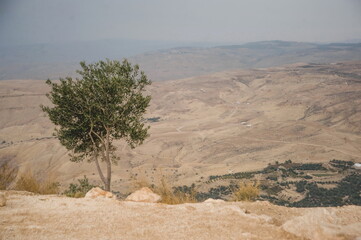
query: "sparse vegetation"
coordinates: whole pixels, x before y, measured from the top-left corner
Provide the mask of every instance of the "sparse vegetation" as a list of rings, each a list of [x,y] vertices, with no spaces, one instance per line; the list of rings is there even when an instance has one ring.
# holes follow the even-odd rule
[[[60,184],[58,182],[54,181],[53,177],[46,176],[40,177],[36,177],[31,170],[28,170],[20,175],[17,180],[14,189],[17,190],[26,191],[35,193],[40,194],[58,194],[59,192],[59,188]]]
[[[196,195],[195,186],[193,185],[190,187],[173,187],[164,179],[166,178],[162,178],[159,185],[154,187],[153,189],[155,193],[159,194],[162,198],[161,202],[167,204],[179,204],[186,203],[197,202]]]
[[[159,179],[158,184],[151,184],[144,178],[134,182],[134,189],[138,189],[143,187],[147,187],[157,194],[162,197],[161,203],[170,204],[174,205],[175,204],[198,202],[196,188],[194,184],[190,186],[173,186],[167,178],[163,174]]]
[[[88,179],[84,174],[84,178],[83,179],[79,179],[77,180],[79,184],[75,183],[71,183],[66,191],[64,191],[64,194],[69,197],[79,198],[84,197],[86,193],[94,187],[95,187],[94,185],[90,184]]]
[[[198,201],[203,201],[209,198],[216,199],[226,199],[227,197],[227,196],[231,195],[235,188],[237,188],[237,186],[235,184],[231,183],[230,185],[226,186],[219,186],[211,188],[210,188],[208,192],[201,192],[197,193],[197,197]]]
[[[323,164],[317,163],[308,163],[310,164],[305,163],[307,164],[301,164],[297,166],[294,166],[293,169],[298,170],[327,170],[326,168],[321,165]]]
[[[252,178],[254,175],[255,174],[259,172],[236,172],[238,173],[234,173],[222,175],[213,175],[209,176],[209,181],[212,181],[222,179],[244,179],[242,178],[248,179]]]
[[[253,201],[259,196],[260,192],[260,187],[258,182],[240,182],[238,186],[238,188],[234,189],[233,194],[233,200],[238,201]]]
[[[263,179],[261,183],[257,186],[259,199],[263,199],[279,205],[297,207],[341,206],[350,204],[361,205],[361,175],[358,170],[351,168],[355,164],[351,161],[331,160],[329,164],[313,163],[293,163],[290,159],[282,163],[268,165],[265,169],[255,172],[248,172],[211,176],[204,184],[210,184],[223,179],[222,186],[212,187],[206,192],[201,192],[197,193],[197,200],[202,201],[208,198],[231,200],[248,200],[246,192],[251,192],[252,187],[251,183],[256,173],[258,178]],[[240,185],[235,185],[233,181],[241,176],[249,182]],[[291,196],[284,196],[283,190],[285,189],[297,195],[297,201],[292,200]],[[230,180],[229,185],[224,185],[224,180]],[[327,185],[325,188],[318,185]],[[342,176],[341,181],[338,177]],[[289,181],[290,177],[293,181]]]
[[[333,160],[330,161],[330,165],[339,169],[342,171],[346,170],[350,168],[354,165],[354,162],[350,161],[345,161],[333,159]]]
[[[303,192],[307,191],[306,197],[300,201],[293,203],[289,203],[290,206],[301,207],[336,206],[348,205],[352,204],[357,205],[361,205],[361,174],[351,174],[340,181],[335,188],[329,189],[322,188],[317,186],[316,182],[309,182],[303,181],[297,184],[298,190],[299,192]]]

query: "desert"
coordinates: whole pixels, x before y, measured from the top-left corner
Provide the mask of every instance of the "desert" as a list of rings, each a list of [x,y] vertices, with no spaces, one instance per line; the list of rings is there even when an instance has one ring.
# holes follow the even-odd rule
[[[326,240],[361,240],[361,1],[329,1],[244,0],[210,1],[199,0],[167,1],[28,0],[0,1],[0,240],[67,239],[80,240],[197,239],[254,240],[273,239]]]

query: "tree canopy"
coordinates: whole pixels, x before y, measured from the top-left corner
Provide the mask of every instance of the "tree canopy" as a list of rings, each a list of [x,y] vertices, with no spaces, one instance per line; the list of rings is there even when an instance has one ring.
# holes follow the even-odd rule
[[[80,63],[82,69],[76,72],[82,77],[80,79],[60,78],[60,84],[49,80],[45,82],[51,87],[51,91],[46,95],[54,106],[41,106],[42,110],[47,113],[51,121],[57,126],[55,134],[63,145],[71,152],[71,161],[78,162],[85,160],[94,161],[101,179],[104,183],[106,190],[110,191],[111,173],[111,165],[119,159],[114,155],[116,148],[113,140],[123,139],[133,148],[142,143],[148,135],[149,126],[145,126],[144,115],[151,99],[150,95],[145,95],[145,87],[151,84],[144,72],[140,71],[138,65],[133,65],[125,59],[121,62],[107,59],[106,61],[100,61],[93,64]],[[105,162],[108,174],[104,175],[99,163],[99,159]]]

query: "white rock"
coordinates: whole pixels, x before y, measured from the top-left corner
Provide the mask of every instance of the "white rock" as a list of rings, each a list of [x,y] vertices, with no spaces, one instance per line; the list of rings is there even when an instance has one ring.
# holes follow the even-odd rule
[[[152,190],[147,187],[144,187],[139,190],[138,190],[131,194],[126,198],[126,201],[143,202],[155,203],[161,201],[161,196],[158,196],[160,195],[154,193]]]
[[[361,169],[361,163],[356,163],[352,166],[355,168]]]
[[[208,203],[221,203],[226,202],[224,200],[220,199],[215,199],[209,198],[203,202]]]
[[[100,197],[107,198],[113,198],[114,196],[111,192],[105,191],[98,187],[94,187],[96,188],[93,188],[86,193],[85,198],[96,198]]]
[[[6,206],[6,200],[5,193],[0,193],[0,207]]]

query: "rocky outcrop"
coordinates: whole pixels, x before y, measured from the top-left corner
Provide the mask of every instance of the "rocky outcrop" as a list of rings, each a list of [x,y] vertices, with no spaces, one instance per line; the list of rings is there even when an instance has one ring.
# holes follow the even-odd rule
[[[114,196],[111,192],[105,191],[98,187],[94,187],[96,188],[93,188],[86,193],[85,198],[99,198],[97,197],[104,198],[114,198]]]
[[[217,199],[209,198],[203,202],[208,203],[224,203],[225,201],[221,199]]]
[[[120,201],[76,198],[52,195],[30,195],[26,192],[6,191],[7,206],[0,209],[0,239],[75,239],[79,240],[98,239],[107,239],[111,240],[126,239],[132,240],[143,239],[153,240],[164,239],[191,239],[208,240],[231,239],[242,239],[263,240],[267,239],[288,240],[343,240],[358,239],[361,235],[361,206],[353,206],[318,208],[290,208],[274,205],[268,202],[254,202],[190,203],[175,205],[139,203]]]
[[[152,190],[147,187],[144,187],[139,190],[138,190],[131,194],[126,198],[126,201],[142,202],[155,203],[161,201],[161,196],[158,196],[160,195],[154,193]]]
[[[321,240],[326,239],[330,240],[347,239],[352,239],[352,236],[361,236],[361,226],[360,217],[354,217],[354,221],[347,222],[347,221],[341,219],[348,216],[352,217],[355,212],[359,211],[359,207],[349,206],[350,207],[334,208],[316,208],[311,210],[307,209],[304,210],[306,213],[300,216],[294,218],[285,222],[282,226],[284,230],[297,236],[315,240]],[[343,236],[344,238],[339,237]]]

